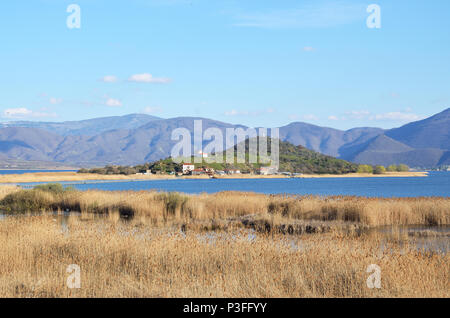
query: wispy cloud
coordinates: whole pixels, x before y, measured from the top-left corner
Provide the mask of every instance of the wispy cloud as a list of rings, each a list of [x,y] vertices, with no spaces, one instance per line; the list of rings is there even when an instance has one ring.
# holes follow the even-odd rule
[[[192,5],[200,1],[196,0],[135,0],[136,3],[146,6],[165,6],[184,5]]]
[[[50,104],[55,105],[60,104],[63,100],[60,98],[51,97],[49,100]]]
[[[308,46],[306,46],[301,49],[305,52],[312,52],[316,50],[314,47]]]
[[[261,12],[247,13],[236,16],[237,22],[233,25],[243,27],[270,28],[320,28],[333,27],[353,23],[353,22],[366,19],[367,13],[363,4],[355,4],[347,1],[327,2],[318,1],[319,3],[304,5],[300,7],[280,10],[274,10]]]
[[[122,106],[122,102],[120,100],[112,98],[108,98],[105,103],[105,105],[106,105],[110,107],[118,107]]]
[[[263,110],[257,111],[238,110],[234,109],[227,111],[223,114],[226,116],[257,116],[265,114],[270,114],[275,112],[276,111],[272,108],[268,108]]]
[[[113,83],[118,81],[118,78],[116,76],[112,75],[107,75],[103,77],[99,80],[106,83]]]
[[[144,108],[141,112],[145,114],[151,114],[158,113],[162,112],[162,108],[158,106],[148,106]]]
[[[423,119],[423,117],[413,113],[411,108],[407,108],[403,111],[399,111],[380,113],[373,113],[367,110],[355,110],[346,112],[341,115],[332,115],[328,116],[328,120],[339,121],[353,121],[357,120],[362,121],[362,120],[377,121],[389,121],[408,122]]]
[[[291,114],[290,116],[289,114],[289,119],[292,120],[298,120],[311,121],[315,121],[319,120],[319,117],[313,114],[307,114],[303,115]]]
[[[143,83],[156,83],[165,84],[171,82],[171,80],[170,78],[158,77],[153,77],[152,74],[147,73],[144,73],[140,74],[135,74],[129,77],[128,81],[132,82]]]
[[[9,108],[4,110],[3,113],[3,117],[5,118],[16,119],[35,118],[40,117],[38,118],[49,117],[54,117],[58,116],[54,113],[38,112],[36,112],[27,108],[21,107],[17,108]]]
[[[359,120],[368,118],[371,114],[370,111],[366,110],[353,110],[351,111],[345,112],[345,114],[344,118],[349,118],[355,120]]]
[[[401,112],[390,112],[386,113],[373,115],[372,119],[377,120],[385,120],[404,121],[413,121],[421,119],[422,117],[418,115],[413,113]]]
[[[308,115],[303,115],[301,118],[305,120],[312,121],[320,120],[319,119],[316,115],[312,114],[306,114]]]
[[[235,109],[231,109],[233,110],[227,111],[225,112],[224,115],[229,116],[245,115],[249,115],[249,112],[247,111],[239,111]]]

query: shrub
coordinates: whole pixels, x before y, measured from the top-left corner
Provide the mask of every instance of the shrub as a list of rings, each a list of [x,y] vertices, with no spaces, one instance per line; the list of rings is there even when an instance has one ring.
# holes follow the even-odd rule
[[[34,190],[24,190],[9,194],[3,198],[0,202],[0,208],[8,212],[20,213],[33,212],[38,212],[51,209],[53,201],[52,199],[53,195],[45,191],[38,191]]]
[[[188,197],[179,193],[174,192],[170,192],[168,193],[163,193],[159,194],[157,198],[162,201],[164,202],[166,212],[170,215],[175,215],[177,210],[183,213],[183,209],[188,200]]]
[[[387,171],[391,172],[395,172],[399,170],[397,170],[397,165],[390,165],[387,167]]]
[[[32,189],[36,190],[39,190],[52,193],[57,194],[63,193],[65,190],[62,184],[58,183],[50,183],[46,184],[37,185]]]
[[[359,165],[357,171],[359,173],[373,173],[373,167],[369,165]]]
[[[373,172],[375,174],[383,174],[387,171],[386,170],[384,166],[379,165],[377,166],[376,166]]]

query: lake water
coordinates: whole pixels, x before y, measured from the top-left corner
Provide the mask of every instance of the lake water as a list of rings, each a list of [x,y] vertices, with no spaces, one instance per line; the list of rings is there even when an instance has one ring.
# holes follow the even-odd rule
[[[223,191],[246,191],[270,194],[279,194],[283,193],[305,195],[309,194],[318,195],[349,195],[373,197],[408,197],[431,196],[441,196],[448,197],[450,193],[450,172],[430,172],[429,177],[399,177],[337,178],[294,178],[272,179],[191,179],[154,180],[136,181],[92,181],[80,183],[68,182],[66,183],[80,190],[96,189],[101,190],[150,190],[183,192],[192,194],[205,192],[212,193]]]

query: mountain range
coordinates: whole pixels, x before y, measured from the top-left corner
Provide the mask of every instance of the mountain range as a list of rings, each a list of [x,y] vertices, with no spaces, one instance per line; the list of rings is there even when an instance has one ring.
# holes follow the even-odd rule
[[[87,167],[102,166],[109,164],[135,165],[168,157],[172,148],[177,142],[170,139],[173,129],[184,127],[193,132],[194,120],[202,119],[203,131],[210,127],[219,128],[224,134],[226,128],[247,128],[246,126],[227,123],[205,118],[191,117],[180,117],[167,119],[141,114],[129,114],[131,115],[98,118],[79,121],[57,122],[39,122],[21,121],[0,123],[0,163],[13,160],[27,161],[53,162],[61,164]],[[410,123],[400,127],[388,130],[368,127],[351,129],[346,131],[300,122],[296,122],[280,127],[280,139],[331,156],[357,163],[386,165],[404,163],[412,167],[431,167],[450,164],[450,108],[427,119]]]

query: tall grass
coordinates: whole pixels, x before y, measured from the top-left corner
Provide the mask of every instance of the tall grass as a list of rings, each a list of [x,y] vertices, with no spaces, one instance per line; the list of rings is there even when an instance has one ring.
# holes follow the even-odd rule
[[[449,297],[448,256],[440,254],[418,253],[413,250],[402,250],[395,245],[382,251],[378,240],[327,235],[305,237],[296,249],[292,249],[292,243],[280,237],[258,235],[250,242],[246,236],[218,237],[212,241],[193,234],[181,234],[166,232],[152,232],[151,227],[145,224],[125,231],[113,221],[93,222],[75,218],[69,218],[68,232],[63,233],[51,216],[33,216],[28,218],[7,218],[0,223],[0,297]],[[376,264],[381,267],[382,289],[370,289],[365,285],[369,274],[365,271],[370,264]],[[66,285],[67,276],[66,267],[71,264],[78,264],[81,270],[81,289],[69,289]]]
[[[392,198],[373,198],[342,196],[321,197],[317,196],[295,196],[273,195],[239,192],[224,192],[213,194],[190,195],[179,193],[170,193],[151,191],[78,191],[72,190],[66,191],[42,189],[20,190],[9,187],[0,189],[0,209],[13,213],[48,211],[78,211],[84,213],[113,213],[118,212],[124,215],[146,218],[154,224],[165,224],[169,222],[187,222],[241,217],[249,215],[262,215],[272,219],[310,220],[356,222],[369,226],[394,225],[450,225],[450,197]]]

